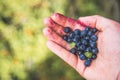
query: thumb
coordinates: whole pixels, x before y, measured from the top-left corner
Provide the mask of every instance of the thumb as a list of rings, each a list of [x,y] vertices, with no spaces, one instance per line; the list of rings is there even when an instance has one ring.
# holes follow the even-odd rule
[[[116,24],[118,23],[114,21],[103,17],[98,15],[96,15],[92,16],[80,17],[78,20],[83,24],[87,26],[95,27],[99,30],[102,31],[110,27],[111,26],[115,25]]]

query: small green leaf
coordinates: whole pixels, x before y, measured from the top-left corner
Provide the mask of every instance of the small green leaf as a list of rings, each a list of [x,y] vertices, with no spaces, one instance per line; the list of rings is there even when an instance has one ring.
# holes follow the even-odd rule
[[[74,44],[73,42],[69,44],[71,47],[75,47],[75,42]]]
[[[92,57],[92,53],[90,52],[85,52],[84,54],[87,58],[91,58]]]

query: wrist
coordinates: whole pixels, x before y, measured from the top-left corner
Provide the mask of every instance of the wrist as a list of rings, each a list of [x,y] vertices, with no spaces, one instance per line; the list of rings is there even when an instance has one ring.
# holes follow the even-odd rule
[[[117,79],[115,80],[120,80],[120,70],[117,76]]]

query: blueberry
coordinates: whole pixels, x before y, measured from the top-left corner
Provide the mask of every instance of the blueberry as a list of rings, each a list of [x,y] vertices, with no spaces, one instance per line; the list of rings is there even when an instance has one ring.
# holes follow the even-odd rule
[[[91,50],[91,47],[88,47],[84,50],[87,52],[91,52],[92,48]]]
[[[96,41],[89,40],[89,43],[94,42]]]
[[[91,59],[86,59],[88,60],[85,60],[84,64],[86,67],[90,66],[91,62]]]
[[[85,36],[84,39],[89,40],[90,39],[89,36]]]
[[[71,29],[69,27],[65,27],[64,30],[65,33],[67,33],[71,32]]]
[[[86,26],[85,30],[88,31],[90,30],[90,27],[88,26]]]
[[[73,47],[70,51],[71,53],[76,54],[77,50],[74,48]]]
[[[97,55],[96,54],[92,54],[92,59],[96,59],[97,57]]]
[[[88,44],[87,40],[83,39],[81,41],[82,44],[87,45]]]
[[[79,35],[76,35],[73,40],[76,44],[78,41],[79,43],[80,39]]]
[[[67,42],[70,43],[74,42],[73,41],[72,37],[71,39],[70,36],[68,36]]]
[[[86,59],[85,55],[81,53],[80,55],[79,53],[79,57],[81,60],[85,60]]]
[[[80,34],[80,30],[79,29],[75,29],[74,32],[74,34],[79,35]]]
[[[81,36],[82,37],[86,36],[87,32],[88,31],[84,30],[83,31],[82,30],[80,34]]]
[[[69,35],[70,38],[74,38],[75,35],[72,31]]]
[[[96,33],[97,31],[96,27],[95,29],[94,27],[92,30],[93,33]]]
[[[92,51],[93,54],[97,54],[98,52],[98,48],[93,48]]]
[[[72,39],[68,39],[67,41],[68,43],[72,43]]]
[[[78,55],[80,54],[84,54],[83,53],[82,51],[78,51]]]
[[[96,42],[92,42],[92,40],[89,45],[91,46],[89,47],[95,48],[96,46]]]
[[[80,51],[84,51],[86,47],[85,45],[82,45],[78,47],[79,52]]]
[[[76,42],[76,46],[79,47],[81,44],[80,40],[77,44]]]
[[[63,35],[63,38],[66,42],[68,40],[68,36],[67,35]]]
[[[76,35],[74,36],[80,38],[80,35]]]
[[[90,30],[87,34],[88,36],[92,36],[94,33],[91,31]]]
[[[91,40],[93,41],[97,41],[98,38],[97,35],[96,36],[95,34],[91,36]]]

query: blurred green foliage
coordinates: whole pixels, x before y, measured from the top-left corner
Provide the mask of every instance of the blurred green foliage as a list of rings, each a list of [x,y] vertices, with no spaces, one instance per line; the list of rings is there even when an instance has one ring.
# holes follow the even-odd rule
[[[50,52],[46,46],[46,39],[43,35],[42,31],[44,27],[43,23],[43,19],[48,16],[49,16],[55,12],[58,12],[73,18],[77,18],[81,16],[92,15],[97,14],[105,16],[112,18],[105,13],[104,10],[103,4],[99,2],[101,0],[90,0],[92,1],[86,0],[0,0],[0,80],[84,80],[81,76],[63,61],[51,52]]]

